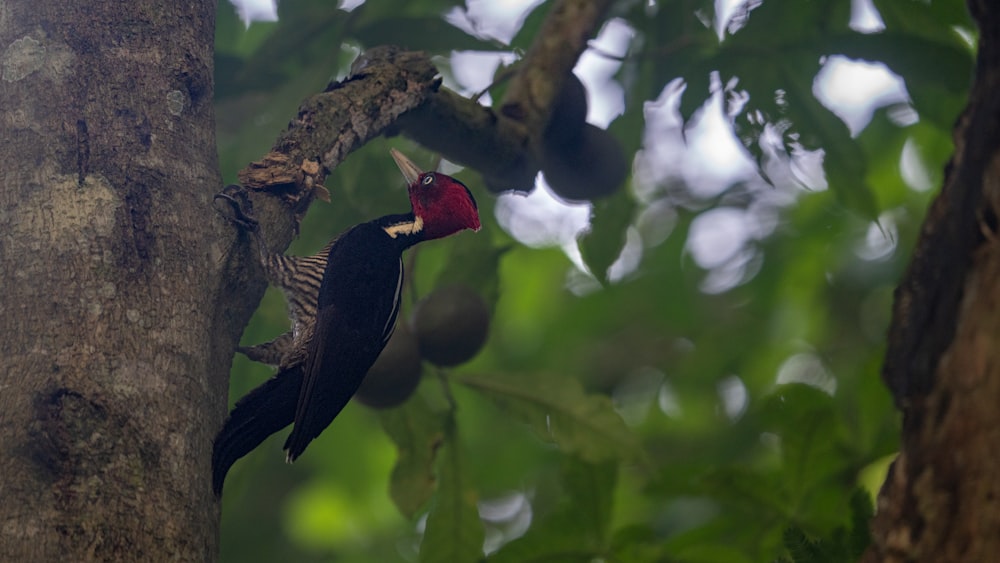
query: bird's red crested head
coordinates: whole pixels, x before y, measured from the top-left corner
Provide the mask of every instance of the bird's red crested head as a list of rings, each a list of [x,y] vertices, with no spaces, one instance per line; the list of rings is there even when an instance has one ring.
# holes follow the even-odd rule
[[[477,231],[481,228],[476,202],[469,189],[461,182],[447,175],[432,171],[424,172],[404,155],[392,148],[390,152],[408,184],[408,192],[415,218],[422,222],[425,239],[442,238],[466,229]]]

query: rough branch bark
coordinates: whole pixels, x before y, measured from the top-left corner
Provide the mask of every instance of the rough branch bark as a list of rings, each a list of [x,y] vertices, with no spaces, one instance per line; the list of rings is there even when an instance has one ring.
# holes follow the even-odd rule
[[[903,413],[903,447],[878,498],[878,514],[873,523],[874,546],[866,553],[865,561],[993,561],[1000,552],[1000,482],[996,469],[1000,464],[1000,329],[1000,233],[997,226],[1000,209],[1000,96],[1000,9],[991,0],[970,0],[969,6],[981,29],[976,74],[968,105],[955,130],[955,153],[949,165],[944,187],[928,213],[912,263],[897,293],[883,375]]]
[[[543,23],[531,48],[526,54],[518,73],[513,77],[501,105],[501,114],[524,124],[534,140],[538,140],[548,120],[552,104],[579,58],[586,48],[589,40],[597,31],[612,3],[610,0],[566,0],[555,4]]]
[[[425,53],[403,51],[392,47],[379,47],[365,52],[353,66],[351,76],[306,100],[286,131],[277,140],[271,152],[239,173],[240,182],[253,189],[277,192],[289,205],[294,215],[285,226],[280,217],[263,216],[263,223],[275,223],[280,231],[302,216],[314,195],[326,195],[321,184],[330,171],[351,152],[380,134],[401,132],[455,162],[470,166],[489,178],[534,178],[538,168],[536,150],[554,99],[612,3],[608,1],[564,0],[555,3],[533,45],[512,80],[499,113],[440,86],[436,71]]]
[[[380,134],[402,114],[424,103],[438,86],[437,72],[426,55],[392,48],[376,48],[367,52],[355,63],[351,76],[340,82],[331,83],[326,90],[305,100],[286,131],[279,136],[271,152],[239,173],[240,182],[252,189],[278,191],[292,204],[308,204],[316,190],[320,188],[327,175],[351,152]]]

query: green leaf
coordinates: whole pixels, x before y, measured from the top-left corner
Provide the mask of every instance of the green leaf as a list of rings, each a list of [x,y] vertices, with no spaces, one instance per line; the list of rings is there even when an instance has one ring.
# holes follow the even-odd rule
[[[566,496],[570,502],[570,508],[576,521],[575,529],[582,533],[584,537],[602,548],[606,547],[614,499],[613,495],[617,478],[618,462],[588,463],[574,457],[566,456],[563,461],[561,471]]]
[[[528,50],[537,37],[537,33],[551,8],[551,2],[542,2],[531,10],[531,11],[526,17],[520,28],[511,41],[510,46],[516,49],[520,49],[524,51]]]
[[[804,504],[814,489],[821,489],[823,483],[836,478],[850,461],[844,454],[845,448],[842,442],[844,420],[838,416],[833,397],[824,392],[806,384],[792,383],[780,386],[759,404],[757,413],[762,429],[780,435],[784,472],[784,485],[792,496],[792,505],[812,509],[819,508],[819,503],[815,500],[811,504]]]
[[[579,248],[584,261],[594,276],[603,283],[607,280],[609,269],[621,253],[626,241],[626,232],[634,216],[636,205],[629,191],[622,189],[610,198],[594,202],[590,228],[579,238]]]
[[[394,44],[410,50],[423,50],[433,52],[448,52],[452,50],[492,51],[497,49],[497,45],[470,35],[437,16],[415,17],[390,17],[375,20],[352,30],[352,35],[368,47],[386,44]]]
[[[506,374],[490,376],[466,375],[454,380],[493,399],[501,409],[529,424],[542,439],[555,443],[566,453],[578,455],[585,461],[598,462],[619,458],[634,458],[641,455],[637,439],[614,409],[609,397],[597,394],[587,395],[577,379],[548,373],[527,375]]]
[[[851,523],[849,530],[842,526],[837,527],[827,537],[811,538],[800,528],[796,526],[786,529],[782,539],[788,552],[786,559],[798,563],[835,563],[848,560],[857,560],[867,548],[870,543],[869,521],[873,513],[873,506],[868,492],[859,488],[853,492],[850,499]]]
[[[436,278],[435,288],[456,283],[468,286],[478,292],[486,301],[492,310],[499,297],[499,279],[498,274],[500,258],[512,245],[499,246],[494,243],[488,231],[488,227],[484,227],[479,233],[466,233],[451,240],[451,249],[448,261]]]
[[[841,2],[764,2],[759,4],[750,11],[746,26],[738,30],[726,41],[744,49],[765,50],[779,56],[783,50],[795,45],[810,41],[817,37],[823,37],[835,32],[848,31],[850,20],[850,4]]]
[[[968,87],[973,74],[974,54],[963,46],[949,42],[945,43],[903,33],[888,31],[883,33],[866,35],[848,34],[831,38],[829,50],[852,58],[883,62],[894,72],[904,78],[908,92],[919,114],[948,132],[964,106]]]
[[[398,457],[392,472],[390,483],[390,495],[402,514],[411,519],[433,495],[435,486],[434,465],[437,453],[444,439],[444,415],[431,410],[427,402],[418,395],[397,408],[380,411],[379,418],[386,433],[396,445],[398,450]]]
[[[217,6],[215,41],[215,52],[217,56],[223,54],[243,58],[254,52],[267,37],[276,29],[277,25],[271,22],[256,22],[248,28],[239,18],[233,5],[227,2],[219,2]]]
[[[459,451],[452,435],[442,448],[439,466],[439,488],[426,522],[426,527],[420,550],[420,561],[430,563],[446,562],[462,563],[482,560],[483,553],[484,529],[478,513],[475,496],[466,483]]]
[[[771,542],[770,534],[763,532],[761,525],[769,521],[767,513],[749,513],[739,510],[724,509],[717,517],[705,524],[676,534],[661,542],[663,550],[678,561],[697,563],[746,563],[769,560],[771,557],[762,557],[760,549]],[[776,536],[775,540],[780,542],[780,537]],[[756,551],[757,557],[750,556]],[[722,543],[718,538],[726,538]],[[669,519],[665,525],[670,526]],[[743,548],[737,548],[742,544]]]
[[[821,148],[825,151],[823,165],[829,187],[844,205],[869,220],[875,221],[878,217],[878,207],[871,189],[867,184],[866,177],[867,162],[864,152],[851,136],[846,124],[837,116],[819,102],[812,93],[812,79],[789,63],[784,68],[784,76],[788,87],[789,115],[793,119],[794,126],[801,136],[803,145],[810,149]]]
[[[684,550],[677,554],[677,560],[686,563],[716,563],[720,562],[733,563],[751,563],[753,560],[742,551],[733,547],[722,545],[701,545]],[[655,561],[664,561],[661,557]]]
[[[947,44],[959,45],[963,43],[959,36],[955,31],[956,27],[964,28],[971,31],[975,27],[970,18],[969,12],[962,0],[936,0],[932,2],[889,0],[873,0],[888,32],[901,31]]]
[[[658,2],[652,11],[650,5],[642,3],[633,3],[627,17],[636,30],[646,39],[643,50],[636,59],[626,59],[624,66],[635,64],[636,84],[625,84],[627,106],[632,106],[641,111],[643,102],[659,97],[666,84],[679,77],[700,83],[685,90],[683,102],[694,108],[700,107],[708,96],[708,79],[712,68],[710,62],[713,55],[719,48],[719,42],[713,29],[700,21],[699,15],[711,12],[713,3],[705,0],[697,0],[690,2]],[[651,18],[650,11],[656,12]]]
[[[617,463],[611,461],[593,465],[571,456],[564,456],[560,472],[563,502],[556,510],[531,527],[525,535],[510,542],[487,559],[492,563],[553,562],[570,562],[583,561],[600,556],[607,552],[609,545],[608,535],[617,473]]]
[[[616,78],[624,89],[624,101],[625,105],[623,113],[610,124],[607,129],[619,143],[628,162],[633,162],[636,154],[643,144],[643,135],[636,133],[644,130],[645,124],[646,102],[659,96],[664,84],[657,80],[654,87],[650,81],[655,80],[651,72],[642,72],[643,66],[633,58],[625,58],[617,74]]]
[[[617,561],[626,561],[638,563],[654,563],[666,560],[664,548],[655,531],[649,526],[642,524],[633,524],[616,530],[612,540],[612,551]]]
[[[582,543],[580,534],[573,529],[573,519],[566,511],[560,511],[539,523],[535,524],[522,536],[505,545],[486,560],[492,563],[576,563],[597,558],[601,554]]]
[[[851,528],[849,536],[849,551],[852,557],[859,558],[871,543],[871,534],[869,526],[869,522],[874,514],[874,507],[868,491],[862,488],[857,488],[850,498],[851,517],[852,515]]]
[[[277,27],[255,51],[253,57],[248,63],[254,70],[283,67],[287,73],[294,74],[296,69],[290,67],[289,63],[307,65],[316,65],[328,60],[329,54],[341,49],[330,49],[330,45],[339,45],[338,39],[342,36],[342,30],[349,17],[346,12],[334,8],[324,1],[311,1],[309,2],[289,2],[281,3]]]
[[[685,84],[685,89],[681,97],[679,109],[680,115],[686,127],[696,112],[704,106],[712,94],[710,86],[710,75],[708,71],[704,69],[693,69],[693,71],[684,76]]]
[[[793,527],[786,530],[783,539],[785,545],[788,550],[792,560],[796,563],[826,563],[828,559],[822,547],[819,543],[808,538],[802,530],[796,527]]]

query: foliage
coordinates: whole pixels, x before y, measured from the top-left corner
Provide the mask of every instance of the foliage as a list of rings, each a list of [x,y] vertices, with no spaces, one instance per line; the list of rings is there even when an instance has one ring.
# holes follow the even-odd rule
[[[963,102],[972,66],[971,25],[959,0],[876,0],[885,30],[864,34],[849,27],[851,2],[771,0],[746,2],[730,20],[717,25],[712,1],[619,2],[611,14],[635,33],[614,77],[624,88],[624,112],[608,127],[638,164],[626,190],[591,207],[591,228],[577,243],[588,275],[559,248],[528,248],[500,226],[497,201],[473,171],[456,172],[479,200],[484,230],[426,245],[410,256],[409,305],[445,281],[459,279],[480,291],[493,307],[490,342],[474,361],[449,371],[427,371],[417,394],[398,409],[378,413],[352,403],[295,466],[282,465],[277,436],[235,466],[224,499],[222,560],[326,561],[515,561],[824,561],[863,549],[867,507],[851,492],[862,486],[873,492],[896,445],[897,420],[878,375],[893,288],[905,265],[930,194],[907,184],[901,173],[903,154],[937,186],[951,149],[949,130]],[[388,41],[446,56],[453,50],[521,54],[530,46],[550,1],[532,9],[510,42],[467,34],[442,18],[460,19],[464,8],[453,1],[369,2],[349,13],[313,0],[280,4],[280,22],[242,27],[227,4],[219,4],[217,68],[220,158],[226,177],[264,152],[303,98],[344,72],[357,49]],[[309,254],[346,226],[405,207],[401,179],[385,153],[390,143],[419,156],[419,148],[396,139],[371,143],[350,157],[329,179],[333,204],[314,204],[290,253]],[[816,97],[816,74],[830,55],[881,62],[904,79],[910,100],[878,109],[862,132],[854,132]],[[709,158],[688,152],[657,162],[658,143],[675,138],[671,150],[688,151],[682,140],[699,131],[718,104],[757,170],[712,190],[682,161]],[[271,290],[245,335],[245,343],[259,342],[284,331],[284,302]],[[715,263],[697,255],[697,238],[715,235],[722,246],[732,242],[720,217],[740,218],[745,231]],[[234,400],[268,376],[267,369],[236,358],[230,399]],[[652,128],[650,111],[663,106],[671,128]],[[802,170],[821,160],[820,180],[803,180]],[[447,85],[457,80],[441,58]]]
[[[833,563],[854,560],[860,557],[870,542],[869,521],[874,513],[872,502],[867,491],[859,489],[852,494],[850,505],[852,517],[850,527],[839,527],[834,530],[831,538],[810,539],[800,528],[790,528],[785,531],[784,544],[789,554],[779,559],[779,563]]]

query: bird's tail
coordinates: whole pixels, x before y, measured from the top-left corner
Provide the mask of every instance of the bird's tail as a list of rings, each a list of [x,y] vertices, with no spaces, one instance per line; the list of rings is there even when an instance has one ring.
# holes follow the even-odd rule
[[[267,438],[293,422],[303,376],[301,364],[282,371],[250,392],[238,401],[214,441],[212,464],[213,468],[213,490],[217,496],[221,494],[227,472],[236,461],[254,449]]]

